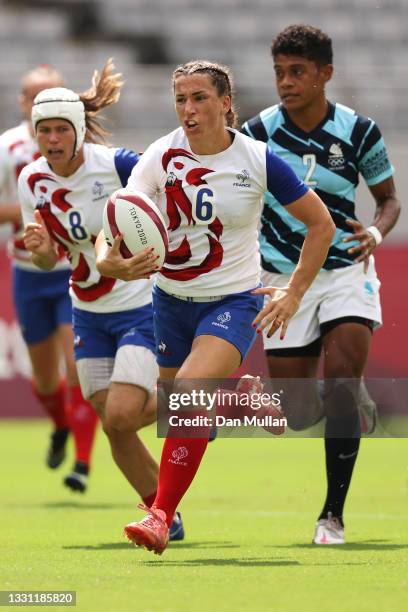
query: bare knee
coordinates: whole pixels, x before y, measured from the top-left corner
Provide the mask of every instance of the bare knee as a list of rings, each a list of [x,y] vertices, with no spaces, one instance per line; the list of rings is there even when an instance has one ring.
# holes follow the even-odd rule
[[[106,389],[95,392],[89,399],[92,406],[97,413],[101,420],[104,427],[105,419],[105,410],[107,394],[108,393]]]
[[[145,425],[145,421],[144,408],[146,404],[147,392],[141,388],[131,385],[116,383],[112,383],[107,399],[106,406],[104,424],[104,429],[108,436],[111,430],[122,433],[131,432],[135,432]]]

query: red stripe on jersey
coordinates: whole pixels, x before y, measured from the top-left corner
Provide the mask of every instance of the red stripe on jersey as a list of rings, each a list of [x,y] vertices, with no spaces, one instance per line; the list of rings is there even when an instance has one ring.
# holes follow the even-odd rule
[[[168,230],[172,231],[178,228],[181,223],[181,216],[178,209],[180,208],[186,217],[190,226],[192,222],[195,226],[195,221],[192,215],[192,207],[190,201],[182,188],[182,181],[176,178],[174,185],[165,185],[166,201],[166,211],[169,218],[169,223]]]
[[[207,183],[203,178],[204,175],[215,171],[209,169],[203,168],[194,168],[188,172],[186,176],[186,180],[188,184],[196,186]]]
[[[116,279],[104,277],[102,276],[99,282],[88,287],[84,288],[79,287],[77,284],[71,281],[70,283],[71,287],[75,294],[78,299],[85,302],[91,302],[96,300],[111,291],[116,282]]]
[[[11,152],[18,146],[27,142],[21,138],[20,140],[18,140],[9,145],[8,150],[10,152]]]
[[[79,255],[79,262],[75,268],[72,272],[71,277],[71,282],[77,282],[86,281],[89,277],[90,273],[90,269],[88,264],[85,258],[81,252]]]
[[[165,267],[160,270],[160,273],[167,278],[175,280],[184,281],[192,280],[203,274],[207,273],[221,265],[223,257],[223,247],[219,242],[208,234],[207,235],[210,247],[210,251],[204,260],[198,265],[185,268],[181,270],[171,270]]]
[[[46,173],[35,173],[29,176],[27,181],[30,188],[34,195],[34,191],[36,183],[41,180],[44,179],[50,180],[52,182],[56,182],[54,178],[50,175]]]
[[[208,226],[208,229],[213,233],[214,233],[218,240],[220,238],[223,232],[223,226],[221,222],[217,216],[212,223]]]
[[[21,250],[26,250],[25,246],[24,241],[23,239],[15,239],[13,242],[14,248]]]
[[[166,255],[165,263],[173,265],[183,264],[187,262],[191,257],[191,251],[189,243],[185,235],[179,247],[173,250]]]
[[[162,159],[162,166],[165,172],[166,171],[169,163],[174,157],[186,157],[194,161],[198,161],[192,154],[186,150],[181,148],[176,149],[170,149],[165,153],[163,154]]]
[[[50,204],[46,203],[39,211],[48,231],[54,240],[58,242],[65,248],[67,247],[63,241],[73,244],[73,242],[69,235],[67,231],[57,218],[52,213],[50,209]]]
[[[52,193],[52,203],[58,208],[64,212],[67,212],[73,206],[66,201],[65,196],[69,193],[71,193],[71,190],[61,188]]]

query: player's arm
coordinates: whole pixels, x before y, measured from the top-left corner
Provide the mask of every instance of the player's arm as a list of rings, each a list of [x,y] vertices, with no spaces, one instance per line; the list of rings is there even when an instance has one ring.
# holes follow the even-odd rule
[[[383,238],[388,234],[395,225],[399,217],[401,206],[396,194],[393,178],[390,177],[377,184],[369,186],[371,192],[376,203],[376,209],[373,224],[366,228],[359,222],[350,218],[347,221],[354,233],[343,240],[347,242],[358,240],[359,244],[349,249],[348,253],[360,253],[355,262],[364,261],[367,269],[369,257],[376,247],[381,243]]]
[[[96,256],[96,267],[100,274],[104,276],[127,281],[143,279],[147,279],[158,270],[156,263],[158,257],[153,252],[153,248],[147,248],[135,255],[129,258],[124,258],[121,253],[120,249],[123,238],[119,233],[115,238],[112,247],[108,247],[103,229],[98,236],[95,244]]]
[[[31,252],[31,258],[33,263],[40,268],[44,270],[52,270],[58,261],[58,253],[56,244],[50,235],[42,218],[40,211],[35,209],[27,183],[27,175],[31,166],[29,164],[20,174],[18,181],[18,197],[21,204],[21,209],[23,217],[24,229],[23,237],[25,248]]]
[[[20,206],[15,203],[7,203],[3,202],[5,203],[0,203],[0,224],[10,223],[19,224],[21,223],[22,219]]]
[[[327,256],[328,251],[335,232],[335,225],[326,206],[313,190],[309,190],[303,197],[287,206],[286,209],[291,215],[306,225],[307,229],[307,233],[301,251],[299,261],[294,271],[288,284],[301,298],[313,281],[315,277],[322,267]]]
[[[50,236],[39,211],[34,210],[34,223],[28,223],[25,227],[23,237],[25,248],[31,252],[31,258],[33,263],[40,268],[44,270],[52,270],[55,266],[58,260],[58,255],[57,246]]]
[[[6,198],[5,201],[0,203],[0,224],[10,223],[19,224],[22,222],[21,209],[18,203],[9,201]],[[6,187],[11,170],[9,164],[8,156],[4,146],[0,144],[0,198],[6,191],[7,193]]]
[[[271,298],[252,323],[256,326],[260,322],[260,330],[269,327],[268,337],[281,328],[280,338],[284,338],[290,318],[296,313],[304,294],[311,284],[324,263],[335,231],[335,227],[327,208],[320,198],[312,190],[308,189],[287,164],[270,151],[267,151],[267,171],[268,189],[290,214],[303,223],[308,230],[300,253],[299,261],[286,287],[282,288],[267,287],[255,290],[254,293],[268,294]]]
[[[261,311],[254,321],[255,325],[261,323],[260,330],[270,326],[268,336],[272,335],[281,327],[281,340],[285,336],[289,320],[296,312],[304,295],[323,265],[335,231],[335,226],[326,207],[319,197],[310,189],[306,194],[286,207],[289,213],[307,226],[307,233],[301,251],[299,261],[286,287],[280,289],[266,287],[253,292],[270,295],[271,299]]]
[[[400,211],[400,204],[397,198],[393,178],[394,169],[390,161],[384,140],[377,125],[370,119],[359,117],[357,124],[360,128],[361,134],[357,156],[357,166],[372,194],[376,203],[376,209],[373,224],[366,228],[360,223],[354,219],[347,220],[353,233],[344,239],[345,243],[358,240],[357,246],[350,247],[349,252],[358,254],[356,262],[364,261],[364,269],[367,270],[370,256],[374,249],[381,243],[383,238],[393,227],[397,221]]]

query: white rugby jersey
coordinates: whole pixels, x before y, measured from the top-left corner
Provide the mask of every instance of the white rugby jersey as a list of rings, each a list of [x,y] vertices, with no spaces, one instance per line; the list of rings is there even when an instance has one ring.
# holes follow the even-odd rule
[[[20,173],[25,166],[40,156],[36,140],[31,135],[28,122],[24,121],[19,125],[6,131],[0,137],[0,207],[2,202],[9,203],[18,203],[17,182]],[[8,243],[8,250],[17,267],[30,270],[40,271],[31,261],[31,254],[25,249],[23,239],[23,227],[20,225],[14,225],[12,235]],[[69,263],[63,255],[54,269],[69,269]]]
[[[24,168],[19,177],[18,186],[19,198],[22,206],[24,225],[34,221],[34,210],[38,208],[52,238],[64,247],[71,264],[72,270],[70,285],[70,293],[74,307],[93,312],[114,312],[127,310],[148,304],[151,300],[151,292],[152,280],[140,280],[127,282],[101,276],[96,268],[96,254],[94,246],[97,236],[102,228],[103,209],[106,201],[111,193],[125,185],[138,157],[134,152],[123,149],[111,148],[101,145],[84,143],[84,162],[75,173],[68,177],[59,176],[51,170],[45,157],[41,157]]]
[[[265,143],[258,142],[231,129],[234,136],[232,144],[223,152],[213,155],[198,155],[193,153],[181,127],[150,145],[132,171],[128,184],[128,188],[144,192],[155,201],[167,220],[169,237],[169,250],[163,268],[159,271],[156,281],[158,286],[165,291],[176,295],[196,297],[224,295],[246,291],[255,288],[260,282],[260,260],[258,240],[258,224],[261,212],[261,202],[265,191],[269,189],[282,204],[290,204],[306,193],[307,189],[288,166],[269,149]]]

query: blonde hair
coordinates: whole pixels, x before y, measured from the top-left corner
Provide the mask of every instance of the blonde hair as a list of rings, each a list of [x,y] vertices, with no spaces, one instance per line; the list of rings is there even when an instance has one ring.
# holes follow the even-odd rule
[[[42,80],[51,82],[55,84],[54,86],[57,87],[64,86],[64,80],[61,73],[54,67],[48,64],[42,64],[35,67],[24,74],[21,81],[21,91],[22,95],[25,95],[27,89],[32,81]]]
[[[234,98],[233,79],[232,74],[229,68],[216,63],[205,60],[195,60],[178,66],[174,71],[172,77],[173,92],[175,86],[175,82],[178,77],[182,75],[189,75],[197,73],[208,74],[214,87],[216,88],[217,92],[220,97],[225,95],[230,97],[231,101],[231,106],[225,117],[227,126],[234,128],[237,126],[238,118],[237,113],[234,107],[233,98]]]
[[[86,134],[85,141],[94,143],[107,144],[106,139],[108,132],[102,124],[103,118],[99,114],[102,109],[116,103],[120,97],[121,90],[124,84],[121,73],[114,73],[115,68],[113,58],[109,58],[103,68],[101,73],[96,69],[93,74],[91,87],[83,93],[79,94],[80,98],[84,105],[85,109]]]

